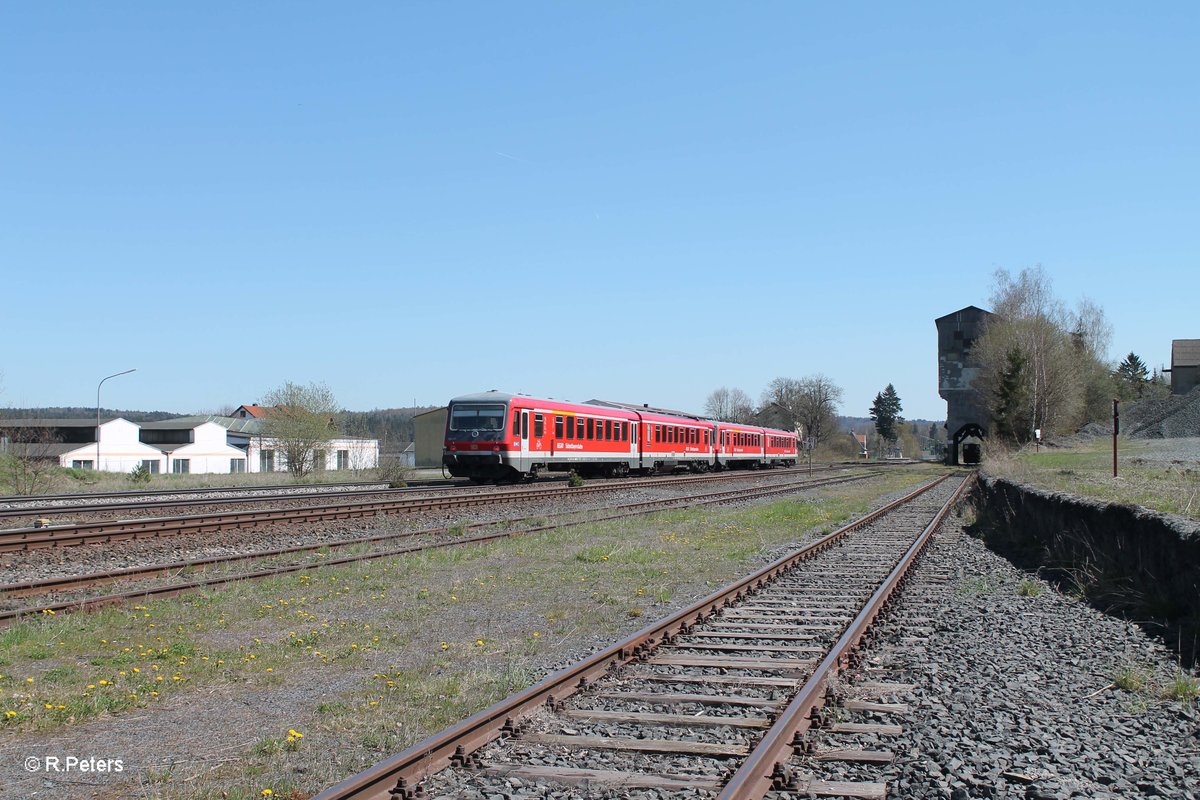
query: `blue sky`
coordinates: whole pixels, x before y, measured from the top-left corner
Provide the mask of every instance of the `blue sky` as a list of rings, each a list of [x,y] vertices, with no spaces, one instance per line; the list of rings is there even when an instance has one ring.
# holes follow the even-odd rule
[[[7,3],[0,10],[0,265],[6,301],[0,319],[0,406],[92,405],[99,378],[134,366],[138,369],[104,385],[104,406],[190,412],[252,402],[285,381],[325,381],[348,409],[443,403],[454,395],[492,388],[577,400],[598,397],[697,410],[717,386],[740,387],[756,398],[772,378],[825,373],[845,389],[844,414],[863,415],[882,386],[894,382],[909,417],[944,418],[936,387],[935,318],[968,304],[987,305],[994,270],[1043,265],[1068,303],[1086,295],[1102,305],[1114,327],[1113,358],[1135,350],[1153,367],[1169,360],[1171,338],[1199,338],[1197,249],[1200,213],[1200,5],[1188,4],[483,3],[110,3]]]

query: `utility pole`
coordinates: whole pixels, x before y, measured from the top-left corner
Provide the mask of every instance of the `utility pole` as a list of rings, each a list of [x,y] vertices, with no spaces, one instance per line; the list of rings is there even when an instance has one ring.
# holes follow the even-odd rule
[[[1113,399],[1113,423],[1112,446],[1112,456],[1113,478],[1118,477],[1118,445],[1119,423],[1119,410],[1118,406],[1119,402],[1117,399]]]

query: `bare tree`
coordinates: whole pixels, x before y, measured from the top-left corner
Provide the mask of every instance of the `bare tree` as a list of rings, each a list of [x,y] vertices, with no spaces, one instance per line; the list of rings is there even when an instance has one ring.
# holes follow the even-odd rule
[[[748,422],[753,415],[753,409],[750,397],[742,390],[737,388],[729,389],[723,386],[710,394],[705,403],[705,412],[710,418],[727,422]]]
[[[52,428],[37,426],[11,426],[0,428],[0,483],[19,495],[34,495],[51,483],[54,470],[58,465],[54,450],[59,438]]]
[[[269,409],[263,420],[261,433],[264,438],[273,440],[276,448],[282,452],[288,470],[294,478],[300,479],[313,471],[329,443],[337,434],[335,419],[339,409],[332,391],[323,383],[312,383],[304,386],[290,382],[268,393],[261,403]]]
[[[824,375],[817,374],[798,379],[779,377],[772,381],[762,395],[762,402],[764,417],[773,409],[782,427],[802,426],[804,436],[811,437],[816,445],[826,441],[837,432],[837,409],[842,397],[842,389]]]
[[[1011,408],[1006,415],[1027,419],[1032,428],[1055,432],[1074,431],[1102,408],[1109,371],[1103,362],[1112,332],[1100,306],[1085,298],[1072,313],[1054,296],[1050,279],[1040,264],[1014,275],[1002,269],[996,271],[992,302],[996,315],[975,345],[975,352],[982,366],[981,387],[991,397],[1022,397],[1028,411],[1018,414]],[[1023,360],[1019,386],[1001,393],[1001,383],[1012,378],[1013,353]],[[1030,439],[1033,430],[1013,433],[1018,442]]]

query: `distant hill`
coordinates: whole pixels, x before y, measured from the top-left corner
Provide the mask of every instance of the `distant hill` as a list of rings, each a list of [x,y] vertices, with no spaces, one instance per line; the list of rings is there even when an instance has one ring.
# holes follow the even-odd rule
[[[0,419],[43,419],[47,418],[70,419],[95,419],[97,412],[96,407],[43,407],[41,408],[0,408]],[[184,416],[178,412],[118,410],[101,408],[100,413],[101,418],[121,417],[132,422],[150,422]]]

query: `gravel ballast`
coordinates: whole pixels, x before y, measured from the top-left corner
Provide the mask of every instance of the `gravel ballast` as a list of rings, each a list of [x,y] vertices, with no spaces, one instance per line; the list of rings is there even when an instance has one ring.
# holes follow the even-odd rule
[[[895,751],[897,762],[886,768],[816,763],[797,758],[796,770],[826,780],[887,781],[889,798],[1111,798],[1144,797],[1194,798],[1200,795],[1200,726],[1196,703],[1163,699],[1161,690],[1177,673],[1172,654],[1133,624],[1105,615],[1022,572],[963,532],[962,520],[950,520],[935,539],[896,612],[881,628],[884,642],[868,652],[861,671],[849,682],[880,681],[914,684],[915,689],[892,699],[909,705],[908,713],[870,717],[857,713],[843,717],[851,721],[877,721],[902,725],[903,735],[865,742],[823,733],[817,738],[819,748],[852,747]],[[1146,686],[1136,691],[1116,687],[1119,675],[1145,675]]]

